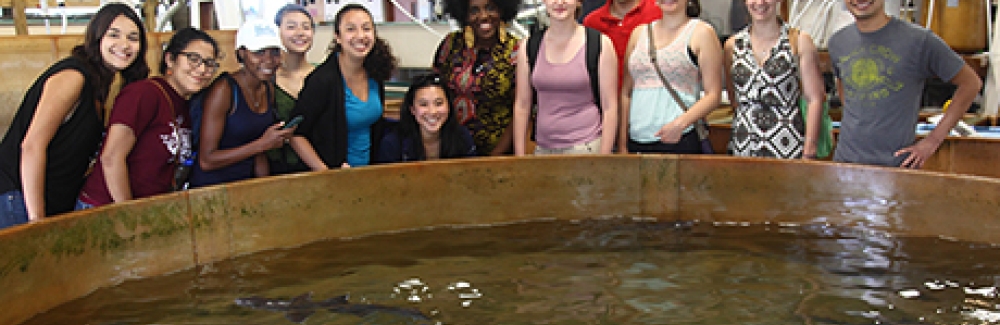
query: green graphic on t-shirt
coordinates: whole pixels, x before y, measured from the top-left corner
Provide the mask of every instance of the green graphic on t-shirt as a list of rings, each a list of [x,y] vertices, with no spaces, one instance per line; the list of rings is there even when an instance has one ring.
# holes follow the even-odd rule
[[[903,88],[903,82],[894,78],[895,66],[902,59],[889,48],[881,45],[872,45],[866,47],[862,47],[843,57],[841,61],[848,70],[845,79],[845,97],[853,103],[868,106],[885,99]]]
[[[852,74],[849,80],[856,88],[868,88],[873,87],[884,82],[885,77],[880,74],[879,64],[875,60],[864,58],[854,61],[851,67]]]

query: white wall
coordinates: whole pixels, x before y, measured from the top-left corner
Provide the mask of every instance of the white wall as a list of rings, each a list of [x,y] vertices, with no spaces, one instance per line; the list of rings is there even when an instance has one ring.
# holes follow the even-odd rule
[[[399,60],[400,68],[429,68],[432,62],[432,58],[442,38],[433,34],[414,23],[390,23],[388,24],[378,24],[377,29],[378,35],[389,43],[394,53]],[[313,49],[308,53],[307,60],[313,63],[319,63],[326,59],[327,49],[333,38],[333,26],[329,25],[317,26]],[[433,23],[428,25],[441,35],[446,35],[450,30],[450,26],[446,23]]]
[[[348,4],[355,3],[363,5],[372,13],[373,17],[376,22],[385,22],[385,11],[384,0],[337,0],[325,5],[324,10],[325,17],[315,17],[319,21],[332,21],[340,8]],[[317,2],[324,1],[322,0],[317,0]]]

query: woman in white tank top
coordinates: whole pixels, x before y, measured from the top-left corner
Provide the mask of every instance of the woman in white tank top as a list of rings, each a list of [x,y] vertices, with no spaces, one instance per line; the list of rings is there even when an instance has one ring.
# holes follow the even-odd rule
[[[694,18],[700,14],[700,4],[698,0],[658,0],[658,4],[663,12],[663,18],[650,24],[637,27],[632,33],[626,52],[626,63],[621,94],[622,115],[618,145],[621,152],[692,153],[701,153],[701,145],[693,126],[696,121],[703,118],[718,106],[721,97],[722,85],[723,52],[715,31],[709,24]],[[656,58],[660,70],[687,107],[680,107],[665,86],[649,55],[649,39],[652,35]]]

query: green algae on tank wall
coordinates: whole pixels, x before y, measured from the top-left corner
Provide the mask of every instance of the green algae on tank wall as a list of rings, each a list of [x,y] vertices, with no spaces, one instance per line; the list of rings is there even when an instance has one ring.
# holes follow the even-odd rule
[[[66,226],[60,227],[46,234],[29,234],[20,240],[21,245],[0,245],[0,250],[5,251],[0,256],[10,257],[0,269],[0,279],[14,271],[27,272],[35,259],[42,254],[57,259],[82,255],[87,252],[97,252],[101,255],[106,256],[114,252],[126,249],[127,245],[140,239],[147,240],[156,237],[170,237],[189,229],[187,223],[173,216],[184,215],[176,205],[163,204],[153,206],[139,213],[131,213],[125,210],[106,210],[101,217],[78,219]]]

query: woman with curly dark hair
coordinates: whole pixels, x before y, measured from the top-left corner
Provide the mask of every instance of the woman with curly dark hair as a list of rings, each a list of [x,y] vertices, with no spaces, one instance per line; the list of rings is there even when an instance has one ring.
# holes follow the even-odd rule
[[[300,116],[304,118],[295,132],[291,145],[302,160],[313,170],[368,165],[378,151],[378,145],[385,122],[383,115],[385,92],[384,82],[389,79],[397,63],[388,44],[377,36],[373,17],[366,7],[356,4],[347,4],[334,17],[335,36],[329,57],[306,78],[297,103],[290,116]]]
[[[47,216],[72,211],[91,158],[97,150],[102,137],[105,106],[111,99],[112,82],[116,74],[120,74],[126,85],[146,78],[150,70],[145,60],[147,47],[146,33],[141,20],[131,8],[123,4],[107,4],[100,9],[86,27],[84,43],[75,47],[70,57],[58,61],[41,74],[27,91],[7,132],[0,144],[0,228],[42,219]]]
[[[455,98],[452,104],[457,114],[458,121],[470,129],[473,134],[479,155],[501,155],[511,153],[513,140],[511,125],[515,85],[515,60],[520,42],[506,28],[507,22],[514,19],[521,4],[521,0],[445,0],[443,11],[458,22],[463,28],[446,36],[440,44],[434,58],[433,67],[436,72],[443,76]]]

